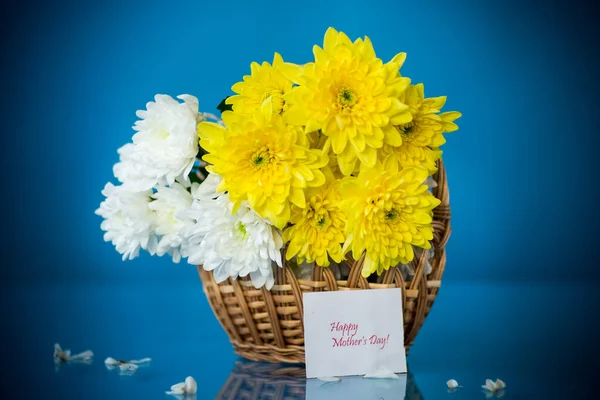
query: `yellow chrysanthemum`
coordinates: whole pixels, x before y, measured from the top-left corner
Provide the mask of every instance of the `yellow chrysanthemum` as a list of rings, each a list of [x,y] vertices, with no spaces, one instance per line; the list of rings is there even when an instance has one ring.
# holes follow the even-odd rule
[[[310,148],[320,149],[327,155],[329,160],[327,166],[327,171],[331,172],[335,179],[342,179],[344,176],[339,167],[337,157],[331,148],[331,143],[327,136],[323,135],[321,131],[314,131],[307,134],[308,138],[309,138]],[[355,168],[355,172],[357,172],[359,168]]]
[[[317,265],[326,267],[330,265],[329,257],[339,263],[343,260],[342,245],[344,238],[345,216],[337,206],[341,199],[338,190],[339,181],[335,181],[331,172],[326,172],[328,184],[318,188],[309,188],[306,192],[307,203],[305,208],[292,206],[291,225],[283,233],[283,242],[289,242],[286,254],[288,260],[296,256],[299,263],[306,262],[311,263],[315,261]]]
[[[385,270],[400,263],[408,263],[414,258],[413,245],[427,249],[431,246],[430,241],[433,237],[432,218],[432,210],[441,202],[429,192],[425,181],[429,173],[422,167],[410,167],[400,170],[394,157],[387,157],[382,165],[372,168],[362,168],[358,177],[345,178],[340,188],[342,199],[340,207],[347,217],[345,233],[344,253],[351,248],[354,259],[358,259],[365,250],[365,259],[361,275],[367,277],[376,271],[379,275]]]
[[[231,199],[238,207],[242,201],[247,201],[259,215],[271,221],[276,227],[283,229],[290,219],[290,203],[302,208],[306,207],[303,188],[322,186],[325,182],[325,175],[319,170],[329,162],[326,156],[321,150],[309,149],[307,137],[299,128],[286,125],[280,115],[272,113],[272,102],[265,101],[260,109],[251,117],[239,115],[235,112],[227,111],[223,113],[222,117],[227,129],[215,123],[203,122],[198,125],[200,144],[208,153],[202,158],[211,165],[206,169],[224,178],[217,191],[227,191]]]
[[[272,65],[266,62],[260,65],[254,61],[251,65],[251,75],[247,75],[243,77],[243,81],[233,85],[232,90],[237,94],[227,98],[226,103],[232,105],[234,111],[239,114],[253,115],[261,106],[266,99],[272,103],[272,112],[276,114],[280,114],[288,108],[283,99],[283,95],[291,91],[293,83],[288,77],[292,78],[296,76],[300,67],[290,63],[285,63],[279,54],[275,53]]]
[[[355,169],[357,159],[366,166],[373,167],[377,159],[377,150],[387,143],[397,147],[403,141],[396,126],[410,122],[411,116],[407,106],[400,101],[400,97],[411,81],[401,76],[398,71],[405,59],[405,53],[400,53],[385,65],[376,55],[369,37],[352,42],[345,34],[330,27],[325,34],[323,48],[314,45],[313,50],[315,61],[305,65],[296,81],[299,85],[283,97],[289,107],[285,114],[286,120],[292,124],[305,126],[306,132],[321,130],[323,134],[330,138],[332,148],[337,157],[340,169],[344,175],[350,175]]]
[[[435,162],[441,157],[442,151],[438,148],[446,142],[443,133],[457,130],[458,126],[453,122],[462,115],[458,112],[440,112],[446,100],[445,96],[433,98],[425,98],[423,84],[409,86],[405,93],[404,101],[409,107],[412,117],[412,121],[398,127],[402,136],[402,142],[401,146],[384,145],[380,153],[383,158],[390,153],[396,157],[401,167],[412,166],[424,166],[431,175],[437,170]]]

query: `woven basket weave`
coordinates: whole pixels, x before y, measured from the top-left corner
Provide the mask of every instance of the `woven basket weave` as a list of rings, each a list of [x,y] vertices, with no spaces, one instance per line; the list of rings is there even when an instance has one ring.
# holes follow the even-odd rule
[[[406,351],[410,347],[430,310],[439,290],[446,261],[445,247],[451,232],[450,221],[449,195],[445,167],[439,160],[437,173],[433,176],[438,186],[431,191],[442,203],[433,210],[434,236],[433,240],[434,256],[429,261],[432,268],[429,274],[425,274],[427,252],[423,252],[411,262],[415,273],[410,280],[405,280],[400,270],[395,267],[385,271],[378,283],[369,282],[360,275],[365,255],[358,260],[347,257],[350,272],[347,280],[337,280],[329,268],[314,267],[310,281],[297,279],[289,266],[275,269],[275,284],[270,291],[265,288],[255,289],[248,278],[229,279],[219,284],[215,282],[212,272],[204,271],[200,265],[198,269],[206,296],[217,318],[228,335],[236,353],[244,358],[256,361],[300,363],[305,363],[303,321],[303,292],[392,288],[401,288],[403,296],[404,335]]]

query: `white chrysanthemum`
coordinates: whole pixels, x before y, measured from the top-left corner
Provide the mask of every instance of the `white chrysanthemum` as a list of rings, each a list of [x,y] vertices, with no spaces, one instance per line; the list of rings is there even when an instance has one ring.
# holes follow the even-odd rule
[[[129,143],[119,149],[120,161],[113,168],[114,175],[126,186],[138,191],[150,189],[156,185],[164,186],[172,184],[177,179],[188,183],[188,175],[192,168],[198,151],[199,141],[196,131],[197,122],[204,119],[203,115],[198,113],[198,101],[195,96],[185,95],[177,96],[185,102],[180,102],[167,95],[155,95],[155,102],[148,102],[145,110],[138,110],[136,114],[141,120],[136,121],[133,129],[137,131],[132,138],[133,143]]]
[[[187,257],[188,240],[187,235],[194,224],[193,220],[180,213],[191,208],[193,200],[190,192],[183,186],[176,182],[168,187],[159,187],[152,196],[155,200],[148,205],[156,214],[156,227],[155,231],[157,235],[161,236],[157,246],[157,255],[171,254],[174,262],[178,264],[182,257]],[[194,190],[199,186],[195,182],[190,189]]]
[[[154,232],[155,214],[149,207],[152,191],[134,192],[122,185],[116,186],[109,182],[101,192],[106,198],[94,213],[104,218],[101,224],[101,229],[105,231],[104,240],[112,242],[118,252],[123,255],[123,260],[133,259],[139,255],[140,248],[146,250],[151,254],[155,254],[157,242]]]
[[[234,279],[239,276],[243,277],[249,275],[255,288],[265,287],[270,290],[274,283],[273,270],[273,261],[281,268],[282,262],[280,250],[283,245],[280,231],[258,215],[246,204],[242,204],[235,214],[232,214],[232,204],[227,194],[217,194],[216,191],[220,178],[212,174],[193,192],[194,202],[192,208],[187,214],[197,222],[190,233],[188,263],[202,265],[205,270],[213,271],[216,282],[221,282],[230,277]]]

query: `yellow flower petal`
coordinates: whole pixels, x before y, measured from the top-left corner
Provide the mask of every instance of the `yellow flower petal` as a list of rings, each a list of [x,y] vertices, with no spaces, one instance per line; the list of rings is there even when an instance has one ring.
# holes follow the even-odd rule
[[[402,52],[395,55],[390,62],[390,63],[397,64],[397,69],[401,68],[405,61],[407,56],[405,52]]]
[[[350,137],[350,140],[357,152],[361,152],[365,151],[366,145],[365,136],[361,133],[357,133],[354,137]]]
[[[332,146],[334,153],[339,154],[343,152],[346,147],[347,142],[348,138],[345,134],[339,132],[336,134],[330,134]]]
[[[308,119],[306,111],[302,108],[298,106],[292,106],[285,112],[284,116],[287,123],[292,125],[301,126],[307,124]]]
[[[357,152],[357,155],[359,159],[364,165],[368,167],[374,167],[377,159],[377,150],[374,148],[370,147],[366,147],[364,152]]]
[[[269,215],[269,217],[268,217],[273,225],[279,229],[284,229],[284,228],[287,224],[290,218],[290,210],[289,206],[285,207],[281,214],[273,215]]]
[[[390,124],[382,128],[382,130],[384,133],[384,138],[385,142],[389,144],[391,146],[400,146],[402,143],[402,138],[398,130],[395,126]]]
[[[335,47],[337,43],[337,39],[338,33],[333,27],[329,27],[326,32],[324,38],[323,44],[323,48],[327,51],[332,51]]]
[[[225,135],[226,129],[220,125],[212,122],[202,122],[198,124],[197,131],[200,138],[205,138],[212,141],[222,139]]]
[[[310,119],[304,123],[306,124],[305,131],[308,132],[313,132],[318,130],[321,129],[322,125],[321,124],[318,120],[314,119]]]
[[[290,192],[290,201],[295,205],[300,208],[304,208],[306,205],[305,200],[304,193],[302,189],[294,188],[292,188]]]

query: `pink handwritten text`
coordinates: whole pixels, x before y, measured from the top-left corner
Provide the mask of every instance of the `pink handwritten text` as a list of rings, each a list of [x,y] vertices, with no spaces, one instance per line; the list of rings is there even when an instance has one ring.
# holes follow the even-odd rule
[[[357,333],[358,329],[358,324],[352,323],[342,323],[338,321],[335,321],[330,323],[331,328],[331,332],[341,332],[342,337],[343,336],[348,336],[352,337]]]
[[[343,337],[336,338],[332,338],[333,343],[332,347],[350,347],[363,345],[367,342],[365,337],[364,336],[360,339],[355,339],[352,337],[345,338]]]
[[[376,335],[372,335],[369,339],[369,344],[381,346],[380,349],[383,349],[388,342],[389,342],[389,339],[390,335],[389,334],[385,337],[379,337]]]

